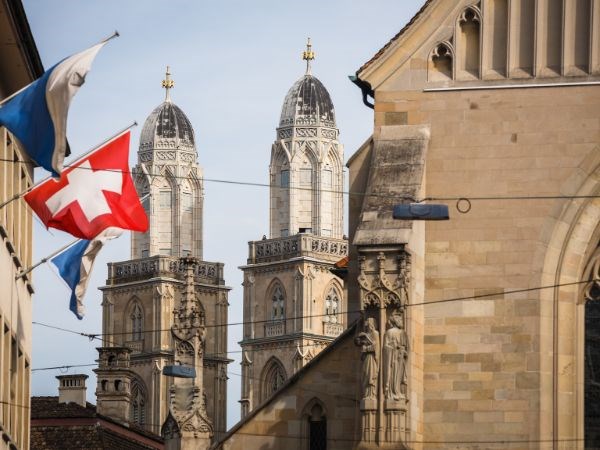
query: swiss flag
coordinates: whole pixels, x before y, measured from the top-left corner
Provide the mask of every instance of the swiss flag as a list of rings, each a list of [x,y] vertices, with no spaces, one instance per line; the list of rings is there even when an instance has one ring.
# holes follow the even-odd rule
[[[50,178],[25,195],[25,199],[46,226],[65,231],[79,238],[90,240],[109,227],[113,227],[142,232],[148,230],[148,220],[133,183],[128,164],[130,136],[130,130],[112,140],[62,172],[61,176],[58,180]]]

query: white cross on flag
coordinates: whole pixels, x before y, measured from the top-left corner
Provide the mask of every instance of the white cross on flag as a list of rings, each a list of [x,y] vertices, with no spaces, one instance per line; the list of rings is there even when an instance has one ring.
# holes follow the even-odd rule
[[[49,179],[35,188],[24,197],[27,202],[40,218],[46,226],[62,230],[82,239],[92,239],[108,227],[114,227],[130,230],[144,232],[148,230],[148,220],[135,189],[128,165],[130,132],[128,131],[109,142],[88,156],[62,172],[60,179]]]

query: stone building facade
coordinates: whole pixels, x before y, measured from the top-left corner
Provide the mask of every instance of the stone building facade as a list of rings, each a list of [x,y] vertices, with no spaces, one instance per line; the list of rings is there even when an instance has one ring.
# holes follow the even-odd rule
[[[324,448],[312,437],[325,435],[327,448],[494,449],[579,449],[600,447],[598,400],[598,280],[600,229],[600,6],[597,1],[541,0],[427,0],[414,18],[355,74],[354,81],[361,89],[364,102],[374,108],[374,132],[350,159],[350,195],[350,254],[347,280],[348,310],[363,310],[352,327],[286,383],[272,398],[241,421],[215,448],[238,449],[253,441],[276,448]],[[393,220],[393,205],[424,200],[429,203],[447,203],[451,220],[438,222]]]
[[[33,185],[33,165],[29,157],[16,140],[4,127],[0,127],[0,232],[0,434],[0,449],[29,449],[30,435],[29,408],[31,369],[32,325],[32,280],[30,274],[16,280],[17,274],[32,265],[32,215],[26,203],[20,199],[3,204]],[[42,75],[44,71],[21,1],[0,2],[0,100],[5,99]]]
[[[596,374],[598,364],[593,342],[599,331],[589,317],[595,314],[594,254],[598,245],[598,172],[600,132],[600,66],[600,5],[596,2],[539,0],[530,2],[429,0],[409,25],[357,72],[356,84],[374,98],[375,128],[373,136],[350,161],[350,191],[384,191],[373,178],[393,160],[402,183],[396,183],[398,197],[432,198],[450,205],[451,215],[449,222],[399,223],[397,232],[381,232],[376,246],[369,238],[371,208],[358,198],[350,198],[351,216],[355,221],[349,278],[361,272],[361,260],[369,264],[368,252],[380,245],[407,249],[412,259],[411,296],[407,327],[412,343],[409,377],[411,437],[416,442],[439,442],[420,447],[451,448],[451,442],[470,448],[587,448],[599,446]],[[424,165],[421,181],[404,172],[403,165],[418,165],[419,158]],[[377,214],[385,230],[393,224],[382,210]],[[354,301],[361,296],[356,291],[348,297]],[[420,141],[420,157],[414,154]]]
[[[202,215],[203,197],[202,170],[198,164],[194,132],[190,122],[181,109],[171,102],[169,91],[174,85],[168,69],[164,83],[166,98],[147,119],[142,130],[134,180],[149,218],[150,226],[147,233],[135,233],[132,238],[132,260],[109,264],[107,283],[103,288],[103,333],[109,337],[99,352],[97,397],[99,413],[127,422],[134,422],[159,435],[167,427],[166,449],[207,447],[212,439],[226,431],[226,417],[227,343],[228,292],[223,276],[223,264],[202,261]],[[184,365],[196,368],[196,380],[188,383],[161,374],[166,365]]]
[[[310,63],[314,56],[310,43],[303,55],[307,63],[306,73],[290,89],[285,98],[270,160],[270,236],[250,243],[247,264],[241,268],[244,272],[244,315],[241,412],[242,418],[280,387],[286,379],[302,367],[344,330],[346,325],[343,280],[331,273],[334,264],[347,255],[347,241],[343,233],[343,148],[338,139],[334,108],[329,94],[321,82],[311,74]]]

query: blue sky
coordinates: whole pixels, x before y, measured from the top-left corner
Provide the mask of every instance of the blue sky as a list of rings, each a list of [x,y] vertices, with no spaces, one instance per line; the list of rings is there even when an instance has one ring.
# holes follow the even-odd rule
[[[72,104],[67,134],[75,157],[136,120],[141,125],[133,129],[130,162],[135,165],[139,133],[146,117],[165,97],[160,83],[169,64],[175,84],[171,100],[183,109],[194,126],[199,160],[206,178],[267,183],[270,151],[285,94],[306,68],[300,56],[310,35],[316,55],[312,70],[331,93],[346,160],[372,134],[373,112],[362,104],[360,90],[347,79],[408,22],[423,2],[410,0],[330,1],[305,0],[301,2],[254,0],[193,1],[123,0],[23,0],[36,43],[46,69],[66,56],[87,47],[118,30],[122,36],[113,40],[100,52],[85,83]],[[229,322],[242,320],[242,273],[236,268],[247,260],[247,242],[268,233],[268,188],[205,182],[204,259],[225,262],[227,284],[231,286]],[[101,294],[97,287],[103,285],[107,275],[106,262],[129,260],[129,235],[108,244],[97,260],[86,298],[87,316],[80,322],[68,309],[68,291],[48,265],[34,271],[33,318],[37,321],[84,333],[101,333]],[[33,325],[33,369],[74,364],[94,364],[100,343],[77,335]],[[34,225],[34,261],[41,259],[72,238],[60,232]],[[233,425],[239,418],[240,372],[238,353],[232,353],[228,389],[228,426]],[[57,395],[57,370],[33,371],[32,395]],[[88,400],[94,403],[95,377],[90,366],[68,371],[88,374]],[[229,327],[229,351],[239,351],[240,326]],[[47,175],[38,169],[37,178]]]

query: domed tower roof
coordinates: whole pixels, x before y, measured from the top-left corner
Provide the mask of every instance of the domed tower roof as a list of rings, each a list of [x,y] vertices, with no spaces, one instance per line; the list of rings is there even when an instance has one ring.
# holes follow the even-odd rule
[[[158,148],[194,150],[195,146],[194,132],[190,121],[185,114],[178,106],[171,102],[169,90],[174,86],[174,82],[170,78],[170,74],[167,67],[167,77],[163,82],[163,86],[166,90],[166,96],[165,101],[156,108],[152,112],[145,121],[140,137],[140,150],[150,150]]]
[[[303,53],[302,57],[307,63],[305,75],[297,81],[289,90],[284,100],[280,120],[279,127],[283,127],[297,125],[306,125],[336,127],[334,107],[329,94],[327,90],[321,82],[311,74],[311,67],[310,63],[315,57],[309,38],[307,44],[307,49]]]
[[[334,107],[330,95],[322,83],[308,72],[294,84],[288,92],[285,98],[282,109],[279,127],[298,124],[299,125],[319,125],[331,127],[335,127],[335,116]]]

